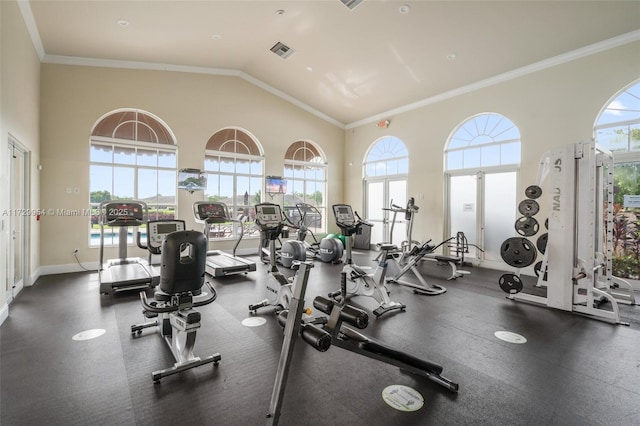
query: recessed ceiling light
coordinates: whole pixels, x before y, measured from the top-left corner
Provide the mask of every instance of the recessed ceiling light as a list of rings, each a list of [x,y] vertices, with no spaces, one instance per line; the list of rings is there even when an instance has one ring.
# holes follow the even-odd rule
[[[129,21],[123,19],[120,19],[116,21],[119,26],[125,27],[129,25]]]
[[[406,4],[399,6],[399,12],[402,14],[408,14],[410,11],[410,6]]]
[[[307,66],[306,69],[306,71],[311,72],[313,71],[313,68],[309,66]]]
[[[446,58],[449,60],[455,60],[457,56],[455,53],[451,53],[446,56]]]
[[[223,37],[219,34],[215,34],[210,37],[214,40],[219,40]]]

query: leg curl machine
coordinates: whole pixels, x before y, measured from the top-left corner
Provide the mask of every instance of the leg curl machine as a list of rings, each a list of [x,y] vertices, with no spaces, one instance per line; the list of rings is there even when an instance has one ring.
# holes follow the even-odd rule
[[[154,301],[149,302],[145,292],[139,292],[145,318],[157,317],[156,321],[131,326],[132,336],[140,335],[143,329],[155,326],[168,345],[176,361],[173,367],[152,372],[153,383],[159,383],[161,378],[209,363],[217,365],[221,358],[219,352],[201,359],[193,354],[197,330],[200,326],[201,314],[193,308],[209,304],[218,297],[212,286],[207,282],[211,296],[205,300],[194,302],[194,295],[199,294],[204,283],[207,246],[205,235],[195,231],[177,231],[166,235],[161,247],[161,267],[159,289],[154,295]],[[150,241],[155,239],[150,234]],[[150,231],[155,228],[149,227]]]
[[[296,277],[295,291],[290,311],[282,311],[279,316],[279,322],[284,328],[284,339],[267,417],[267,425],[276,426],[279,422],[289,371],[293,356],[296,337],[299,333],[305,342],[320,352],[326,352],[332,345],[398,367],[402,370],[425,377],[439,384],[452,392],[457,393],[459,388],[458,384],[442,376],[443,367],[435,362],[422,359],[408,353],[393,348],[342,324],[346,323],[362,330],[368,326],[369,316],[365,311],[343,303],[339,304],[329,299],[319,296],[315,298],[313,303],[315,308],[331,316],[323,327],[302,322],[304,300],[309,270],[314,265],[303,262],[297,265],[300,269]],[[341,281],[341,292],[346,293],[346,280]]]

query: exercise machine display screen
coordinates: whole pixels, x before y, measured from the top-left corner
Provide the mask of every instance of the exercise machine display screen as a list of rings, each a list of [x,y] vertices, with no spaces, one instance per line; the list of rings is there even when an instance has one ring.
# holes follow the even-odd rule
[[[140,224],[143,220],[143,208],[140,204],[134,203],[110,203],[105,205],[105,214],[106,220],[110,225],[127,224]]]
[[[271,204],[269,205],[255,205],[256,213],[256,221],[261,225],[279,225],[281,222],[281,211],[280,206]]]
[[[214,221],[220,223],[228,221],[226,210],[226,205],[222,203],[216,203],[202,202],[200,203],[196,203],[196,207],[195,211],[198,219],[211,222]]]
[[[334,205],[333,208],[335,217],[337,222],[342,223],[349,224],[353,224],[355,221],[353,212],[350,205]]]
[[[164,220],[162,221],[152,221],[148,223],[148,244],[152,247],[158,248],[161,247],[163,241],[166,236],[173,232],[185,230],[185,222],[181,220]]]

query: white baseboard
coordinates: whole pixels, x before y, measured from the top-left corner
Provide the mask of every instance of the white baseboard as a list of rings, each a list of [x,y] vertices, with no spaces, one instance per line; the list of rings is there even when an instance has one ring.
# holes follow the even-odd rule
[[[4,321],[8,318],[9,313],[9,309],[8,304],[4,304],[0,309],[0,325],[2,325]]]
[[[40,268],[37,268],[36,270],[32,272],[25,282],[25,286],[32,286],[37,280],[40,276],[41,275]]]
[[[59,274],[78,272],[87,272],[81,266],[76,263],[60,265],[48,265],[42,266],[38,268],[39,276]],[[83,266],[93,272],[97,272],[98,268],[98,262],[87,262],[82,264]]]

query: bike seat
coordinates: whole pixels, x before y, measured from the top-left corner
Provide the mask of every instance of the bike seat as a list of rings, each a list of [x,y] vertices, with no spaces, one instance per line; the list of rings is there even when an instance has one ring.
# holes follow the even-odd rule
[[[397,246],[395,244],[387,243],[382,243],[377,245],[381,251],[390,251],[397,250]]]

